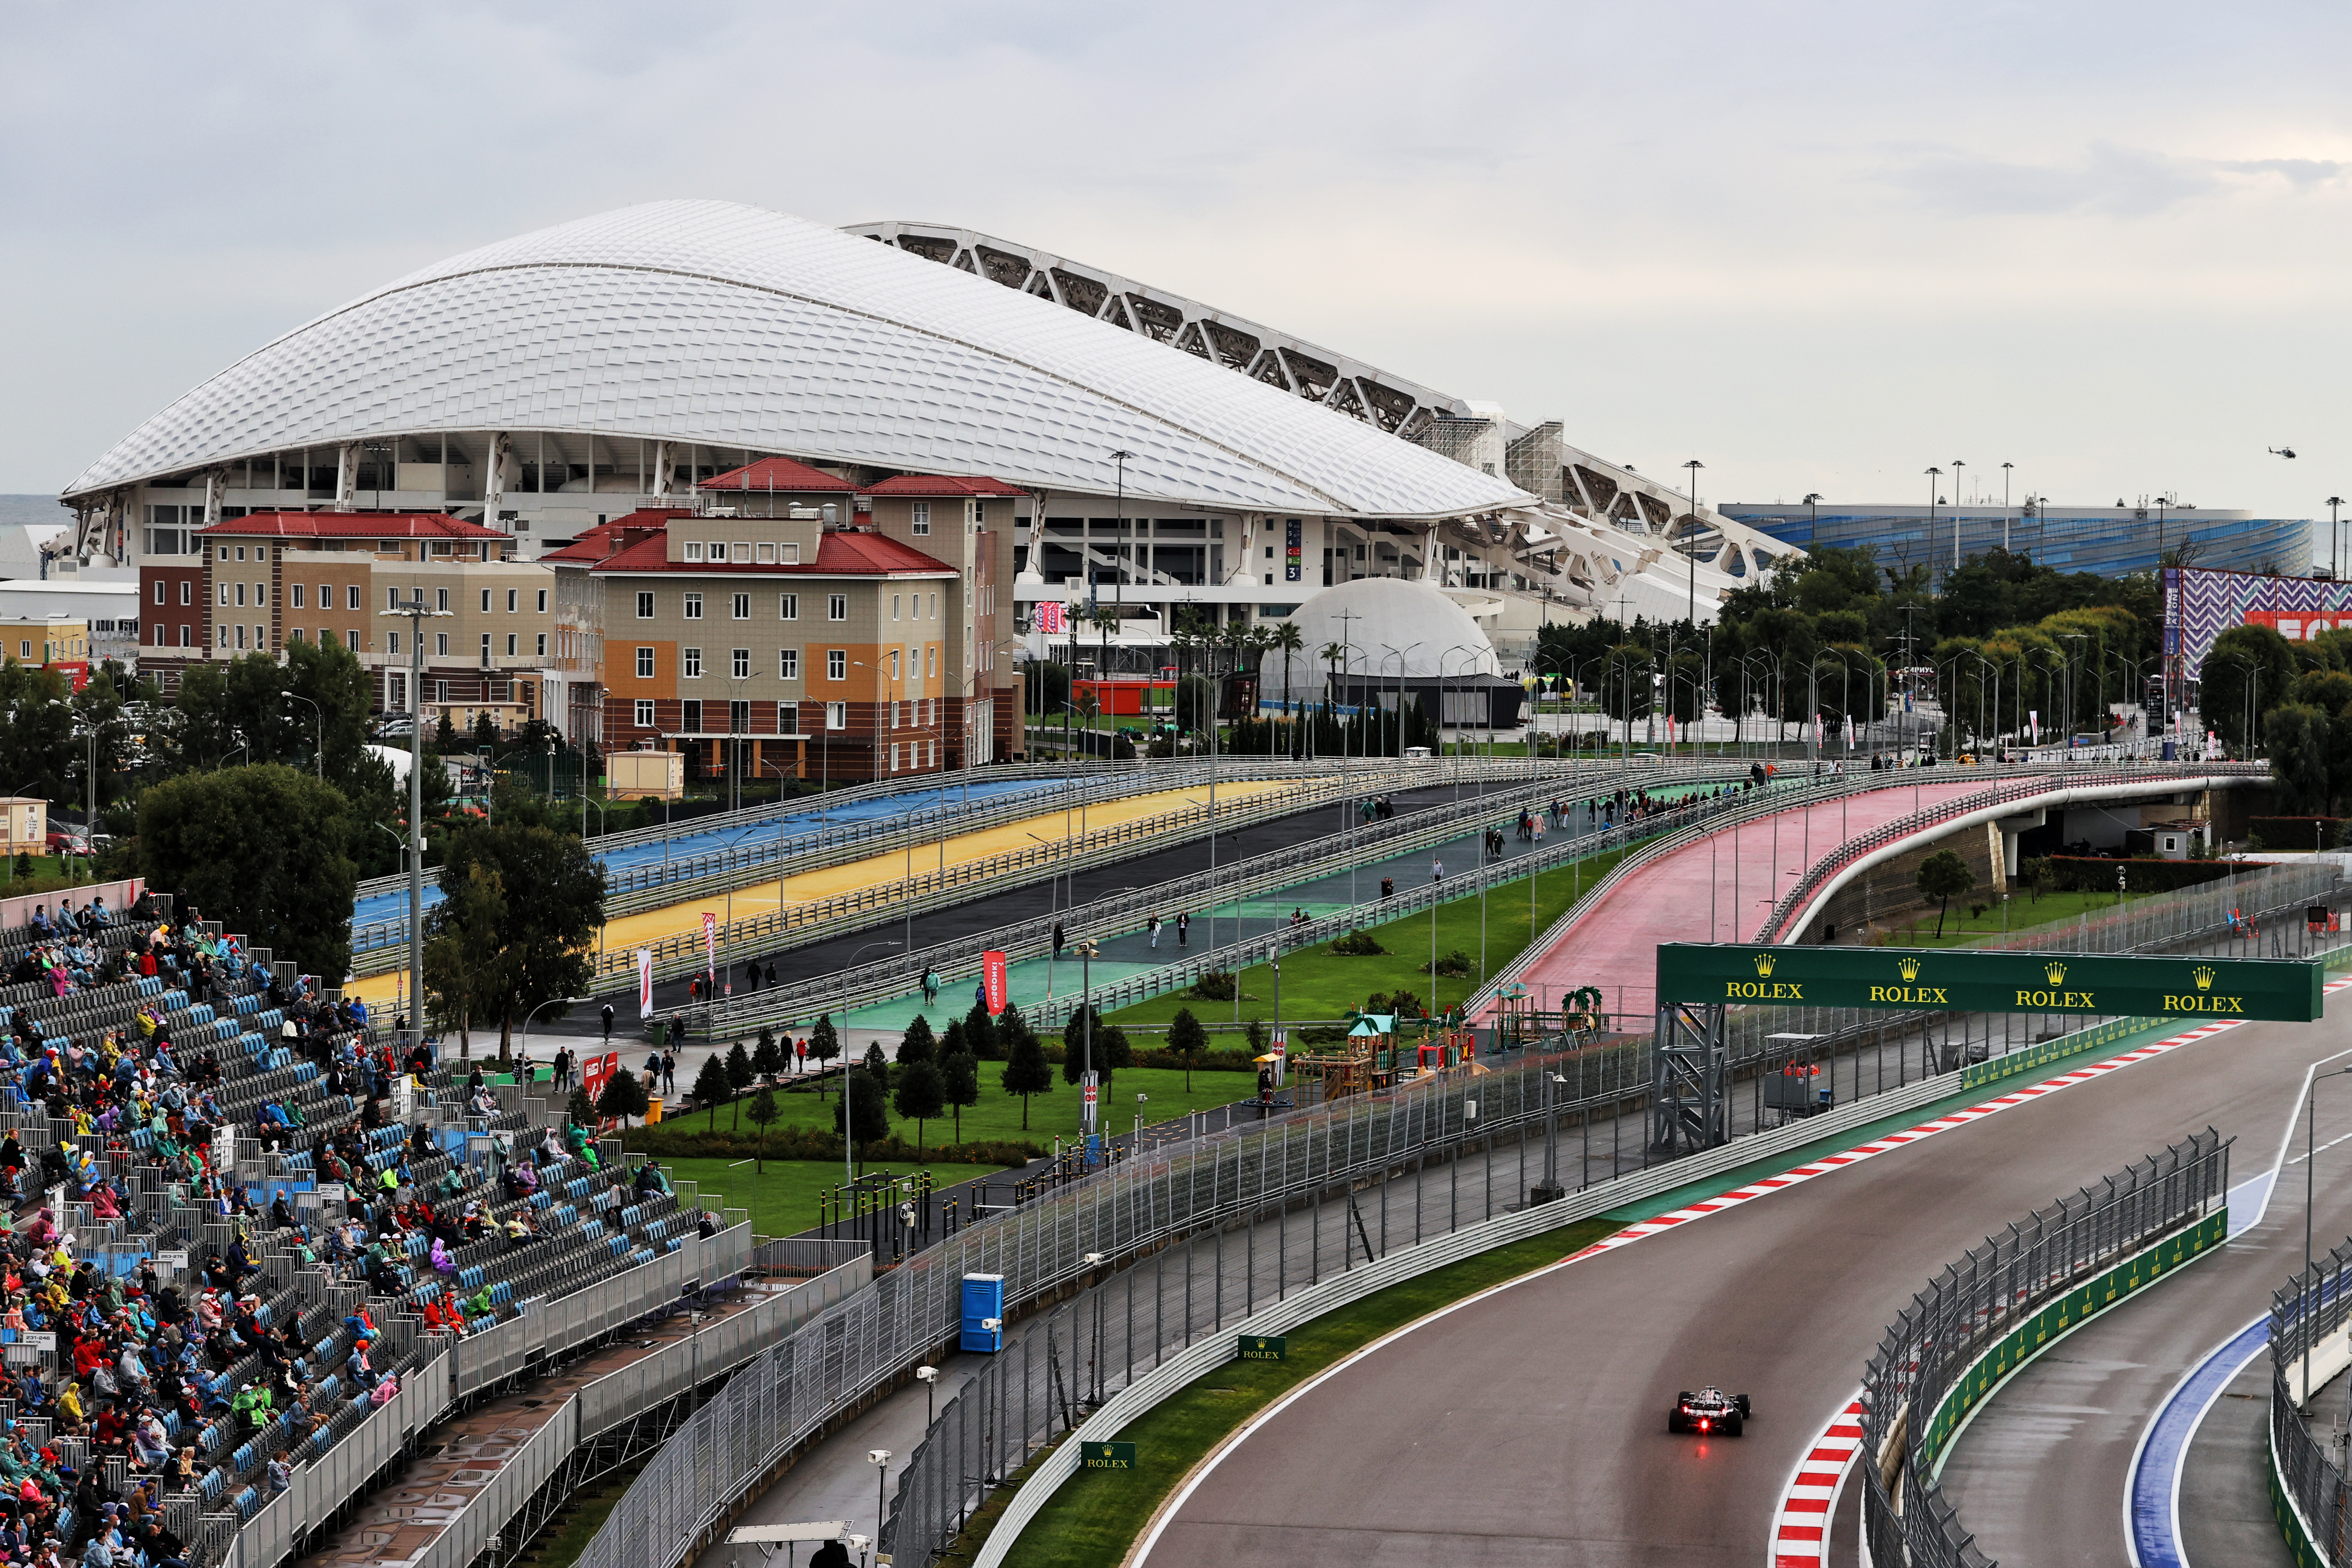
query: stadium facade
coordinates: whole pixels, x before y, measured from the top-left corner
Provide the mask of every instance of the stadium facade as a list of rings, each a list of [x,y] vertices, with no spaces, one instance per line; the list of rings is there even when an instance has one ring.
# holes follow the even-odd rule
[[[822,731],[840,710],[898,712],[883,678],[894,644],[867,590],[852,591],[871,692],[811,689],[838,648],[699,631],[702,605],[745,604],[708,550],[751,551],[724,573],[922,572],[909,552],[960,574],[952,627],[898,647],[899,681],[923,668],[924,757],[949,766],[1018,749],[1017,682],[1006,652],[1036,638],[1036,605],[1116,605],[1123,640],[1160,641],[1183,603],[1219,626],[1279,617],[1322,586],[1383,575],[1432,582],[1492,621],[1507,600],[1528,615],[1700,613],[1790,552],[1654,480],[1565,445],[1557,424],[1523,425],[1257,324],[1041,251],[922,225],[839,230],[740,204],[677,200],[626,208],[499,241],[394,279],[260,346],[131,431],[66,489],[79,576],[140,584],[142,660],[180,667],[334,632],[372,668],[387,710],[457,706],[586,726],[594,738],[678,745]],[[414,692],[380,610],[384,594],[444,594],[498,621],[455,629]],[[331,574],[340,620],[320,621],[318,555],[373,557],[366,583]],[[791,486],[755,511],[730,488],[787,462]],[[637,567],[657,555],[663,586],[620,591],[620,552]],[[544,570],[553,589],[515,588],[518,622],[505,622],[509,567]],[[824,545],[818,533],[881,533],[897,513],[889,549]],[[678,521],[731,512],[777,526],[713,529]],[[688,669],[724,670],[725,694],[687,688]],[[347,520],[330,527],[246,522],[320,513]],[[938,493],[881,500],[908,481],[941,481]],[[951,527],[985,536],[985,547],[950,544]],[[445,534],[433,517],[492,534]],[[372,612],[352,619],[355,583]]]
[[[1811,504],[1722,502],[1719,510],[1782,542],[1802,547],[1873,548],[1880,563],[1895,566],[1931,563],[1937,581],[1958,560],[2004,546],[2063,573],[2087,572],[2108,577],[2156,570],[2160,553],[2187,546],[2193,565],[2213,570],[2302,575],[2312,567],[2315,527],[2309,519],[2263,519],[2246,511],[2159,506],[2076,507],[2048,503],[2007,508],[1905,505],[1824,502]]]

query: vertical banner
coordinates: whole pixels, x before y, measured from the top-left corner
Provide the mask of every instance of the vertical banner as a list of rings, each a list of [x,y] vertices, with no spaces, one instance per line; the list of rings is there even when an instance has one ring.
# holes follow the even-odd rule
[[[1285,1084],[1286,1073],[1286,1029],[1276,1029],[1273,1033],[1270,1049],[1274,1059],[1272,1064],[1274,1083],[1277,1086]]]
[[[982,954],[982,979],[986,1009],[992,1016],[1001,1016],[1008,1003],[1008,976],[1006,954],[1003,952],[991,950]]]
[[[1065,631],[1065,605],[1060,600],[1040,600],[1036,606],[1036,629],[1044,636],[1059,636]]]
[[[653,957],[649,948],[638,948],[635,952],[641,1021],[650,1016],[653,998]]]
[[[715,936],[717,919],[715,912],[707,910],[702,913],[702,928],[706,950],[706,968],[709,974],[715,978],[716,974],[715,953]]]
[[[1285,527],[1285,582],[1295,583],[1301,580],[1303,563],[1303,520],[1293,519],[1286,521]]]

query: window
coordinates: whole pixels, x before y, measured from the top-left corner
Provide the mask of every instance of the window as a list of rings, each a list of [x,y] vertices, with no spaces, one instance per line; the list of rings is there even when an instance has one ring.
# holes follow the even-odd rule
[[[448,680],[436,679],[434,683],[435,690],[435,701],[446,704],[449,699]]]
[[[683,546],[683,557],[684,561],[699,563],[702,559],[702,544],[698,542],[686,542]]]
[[[649,700],[637,700],[635,703],[635,727],[641,729],[651,729],[656,725],[655,702]]]
[[[798,597],[796,594],[783,594],[779,595],[779,620],[790,621],[798,619]]]
[[[889,746],[889,772],[895,773],[899,771],[900,745],[895,742]]]
[[[536,597],[536,609],[538,613],[545,613],[548,609],[548,590],[541,588],[537,591]]]
[[[681,703],[681,730],[689,732],[698,732],[703,730],[703,703],[698,700],[689,700]]]
[[[655,617],[655,595],[650,590],[636,594],[636,618],[650,619]]]
[[[827,730],[839,731],[846,728],[846,703],[838,701],[825,703],[826,726]]]
[[[638,679],[653,679],[656,673],[656,650],[649,647],[638,647],[635,651],[635,675]]]
[[[895,648],[890,651],[890,679],[895,681],[900,679],[900,651]]]
[[[435,591],[435,607],[436,611],[447,611],[450,607],[450,599],[449,589],[437,587]],[[484,608],[488,607],[486,603]]]
[[[780,563],[798,563],[801,559],[801,545],[797,542],[784,542],[778,545]]]
[[[684,618],[690,620],[702,618],[702,594],[690,592],[684,595]]]
[[[235,605],[241,606],[246,605],[246,584],[240,583],[234,584],[235,597]]]
[[[445,633],[436,633],[436,656],[445,658],[449,655],[449,635]]]
[[[725,542],[714,541],[708,545],[709,559],[713,563],[724,563],[728,558],[728,548]]]
[[[839,681],[846,679],[846,650],[828,650],[826,657],[826,674],[829,680]]]
[[[163,580],[159,579],[154,583],[154,603],[160,606],[167,604],[167,585]]]
[[[795,648],[785,648],[779,651],[778,679],[785,680],[797,680],[800,677],[800,651]]]
[[[290,608],[305,608],[305,589],[303,584],[296,584],[291,585],[291,595]]]
[[[480,607],[481,611],[486,613],[490,611],[492,607],[492,590],[486,587],[479,592]]]
[[[481,634],[479,653],[481,665],[486,668],[490,666],[492,658],[492,641],[490,634]]]
[[[792,701],[779,701],[776,705],[776,733],[781,736],[798,733],[798,703]]]
[[[905,727],[904,720],[907,704],[894,700],[890,705],[890,728],[894,731]]]
[[[897,621],[901,619],[901,606],[902,595],[893,594],[892,598],[892,620]]]
[[[505,650],[507,658],[518,657],[518,634],[507,634]]]
[[[256,583],[254,586],[254,603],[257,607],[267,605],[269,602],[268,584],[264,583]]]
[[[347,586],[348,607],[352,610],[362,609],[362,588],[356,584]]]
[[[185,605],[192,604],[193,580],[183,580],[180,584],[179,604]],[[357,608],[356,600],[353,607]],[[354,595],[358,590],[354,589]]]
[[[179,646],[184,648],[193,647],[193,626],[184,623],[179,629]]]
[[[317,605],[322,610],[333,608],[335,604],[335,593],[331,584],[320,584],[318,587]]]
[[[700,647],[688,647],[681,649],[681,677],[685,679],[699,679],[702,675],[702,656]]]
[[[848,617],[847,596],[842,594],[828,595],[828,619],[834,621],[845,621]]]
[[[359,650],[361,646],[359,630],[355,629],[349,629],[345,632],[346,645],[349,649],[355,652]]]
[[[751,595],[747,594],[737,594],[732,596],[732,617],[739,620],[748,620],[751,616]]]
[[[751,674],[751,651],[747,648],[738,648],[731,651],[730,673],[733,679],[747,679]]]
[[[386,609],[395,610],[400,607],[399,590],[395,587],[387,587],[386,592]]]
[[[387,652],[393,656],[398,656],[402,650],[401,637],[402,634],[396,631],[387,633]]]
[[[934,592],[929,596],[929,618],[938,619],[939,614],[939,595]]]
[[[247,547],[240,545],[236,547],[236,559],[241,563],[247,559]]]
[[[547,634],[537,634],[536,638],[536,647],[535,652],[537,657],[543,658],[547,655]]]
[[[217,628],[218,646],[224,649],[228,647],[230,644],[230,634],[228,626],[225,624],[221,624]],[[222,547],[225,554],[226,547]],[[397,652],[396,646],[394,651]]]
[[[930,645],[926,651],[926,678],[936,677],[937,671],[938,648],[936,645]]]
[[[506,592],[506,612],[511,614],[519,610],[519,590],[509,587]]]
[[[911,504],[911,532],[916,535],[929,535],[931,531],[929,502],[919,500]]]
[[[773,563],[776,559],[776,545],[771,542],[761,542],[757,546],[757,560],[759,563]]]

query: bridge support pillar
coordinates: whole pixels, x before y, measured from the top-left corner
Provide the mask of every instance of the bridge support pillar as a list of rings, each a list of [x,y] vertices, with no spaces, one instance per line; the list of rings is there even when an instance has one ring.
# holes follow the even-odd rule
[[[1651,1152],[1664,1158],[1675,1158],[1729,1142],[1729,1070],[1726,1008],[1719,1005],[1672,1004],[1658,1008],[1654,1037]]]

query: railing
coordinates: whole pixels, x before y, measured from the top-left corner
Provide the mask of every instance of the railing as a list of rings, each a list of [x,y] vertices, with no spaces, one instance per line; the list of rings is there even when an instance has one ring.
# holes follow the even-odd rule
[[[1891,1325],[1864,1373],[1863,1402],[1863,1525],[1871,1561],[1930,1568],[1994,1568],[1956,1516],[1935,1479],[1945,1449],[1979,1389],[1968,1382],[1968,1374],[1990,1356],[2003,1365],[2029,1358],[2038,1344],[2039,1317],[2052,1303],[2086,1294],[2084,1287],[2165,1239],[2199,1226],[2227,1194],[2229,1142],[2209,1129],[2100,1183],[2054,1203],[1975,1247],[1935,1278]],[[2077,1320],[2105,1303],[2095,1299],[2070,1301]],[[1899,1504],[1887,1476],[1899,1463]],[[2158,1258],[2149,1278],[2172,1261]]]
[[[2160,783],[2167,776],[2161,772],[2152,778],[2146,769],[2088,773],[2071,770],[2054,774],[2042,774],[2032,781],[2012,779],[1978,794],[1949,799],[1876,827],[1843,843],[1807,869],[1795,887],[1777,903],[1755,939],[1761,943],[1783,941],[1799,915],[1838,874],[1871,854],[1952,818],[2028,800],[2061,789]],[[2202,764],[2190,768],[2174,765],[2174,771],[2186,775],[2267,776],[2268,768],[2243,764]]]
[[[1612,764],[1606,768],[1551,774],[1540,789],[1517,795],[1501,793],[1423,809],[1401,817],[1367,823],[1220,868],[1111,895],[1056,914],[1043,915],[905,955],[896,955],[763,992],[732,997],[713,1006],[698,1004],[664,1010],[657,1016],[685,1015],[699,1028],[723,1037],[887,999],[910,991],[925,970],[936,970],[950,981],[976,971],[982,952],[1001,950],[1015,962],[1048,952],[1054,925],[1062,924],[1066,938],[1105,937],[1133,930],[1149,913],[1248,898],[1341,872],[1366,860],[1412,852],[1458,837],[1468,821],[1489,820],[1544,803],[1549,795],[1588,793],[1629,782],[1629,775]],[[1738,776],[1727,769],[1675,779],[1675,786],[1699,786]],[[1544,866],[1562,865],[1582,852],[1566,841],[1542,853]],[[1358,921],[1381,906],[1367,902],[1352,913]],[[1530,864],[1526,856],[1508,862],[1513,868]],[[1655,774],[1644,770],[1640,778],[1656,784]],[[1201,966],[1171,970],[1189,975]]]
[[[2273,1294],[2269,1336],[2273,1370],[2270,1417],[2270,1457],[2277,1486],[2291,1508],[2279,1520],[2291,1547],[2309,1548],[2293,1552],[2294,1562],[2320,1562],[2333,1568],[2352,1561],[2352,1500],[2337,1444],[2313,1434],[2301,1409],[2306,1395],[2328,1381],[2346,1358],[2322,1343],[2337,1336],[2351,1310],[2352,1240],[2347,1239]]]

